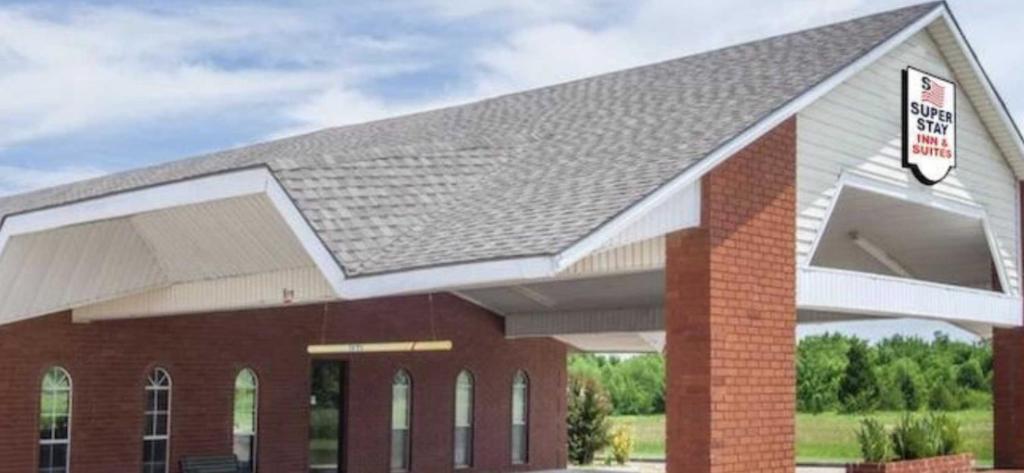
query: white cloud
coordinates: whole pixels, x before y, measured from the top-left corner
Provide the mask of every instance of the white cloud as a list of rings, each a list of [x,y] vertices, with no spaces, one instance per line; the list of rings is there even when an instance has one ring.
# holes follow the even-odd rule
[[[104,8],[73,8],[65,12],[26,8],[0,9],[0,137],[0,148],[33,140],[67,134],[101,126],[125,126],[129,131],[132,123],[186,113],[197,113],[264,104],[283,104],[326,90],[343,81],[388,74],[413,67],[408,64],[387,65],[368,62],[347,64],[342,60],[364,52],[395,51],[408,45],[401,36],[383,42],[365,38],[344,38],[315,15],[303,16],[294,11],[256,7],[217,7],[171,12],[110,7]]]
[[[336,6],[270,7],[247,4],[197,4],[166,11],[132,7],[0,7],[0,148],[97,129],[133,131],[136,124],[163,119],[188,120],[202,113],[255,107],[291,124],[269,133],[275,136],[393,116],[564,81],[684,55],[912,3],[918,0],[813,0],[682,2],[671,0],[640,0],[626,4],[602,0],[483,0],[471,2],[416,0],[414,6],[383,3]],[[999,12],[1021,7],[1009,0],[955,1],[954,5],[980,54],[1019,120],[1024,114],[1024,79],[1014,67],[1024,61],[1024,49],[1007,47],[1005,19]],[[375,89],[375,80],[421,70],[446,75],[438,95],[425,99],[399,99]],[[339,17],[396,18],[356,32],[339,23]]]
[[[448,96],[406,103],[397,103],[379,99],[359,92],[353,88],[336,87],[314,95],[285,110],[284,114],[298,125],[274,132],[269,138],[277,138],[309,132],[325,128],[365,122],[450,106],[471,101],[479,97],[470,95],[462,96]]]
[[[606,18],[622,6],[582,0],[534,1],[487,0],[475,2],[446,2],[438,0],[419,0],[419,6],[429,13],[446,21],[466,21],[501,24],[502,33],[494,39],[461,51],[464,73],[471,79],[459,89],[435,98],[408,103],[368,96],[355,87],[334,87],[309,97],[284,112],[299,125],[277,132],[273,136],[383,118],[566,81],[671,58],[828,22],[864,9],[867,0],[839,0],[822,4],[817,0],[789,0],[786,6],[746,0],[722,0],[713,4],[657,0],[645,0],[631,3],[624,17]],[[734,15],[738,10],[747,13],[740,17]],[[914,0],[894,0],[898,4]],[[592,21],[604,15],[604,21]]]
[[[103,169],[87,166],[68,166],[55,169],[43,170],[14,166],[0,166],[0,195],[14,194],[40,188],[44,188],[100,176],[106,173]]]
[[[790,0],[783,2],[760,2],[748,0],[722,0],[711,3],[680,2],[672,0],[645,0],[633,3],[629,15],[604,27],[592,28],[561,20],[541,22],[519,29],[500,42],[482,47],[475,52],[480,74],[478,79],[482,93],[489,94],[543,85],[673,58],[818,25],[863,12],[867,7],[867,0],[841,0],[829,2],[814,0]],[[909,1],[895,0],[892,4],[905,4]]]
[[[417,0],[419,7],[432,14],[451,19],[477,18],[483,16],[490,16],[489,20],[494,21],[494,17],[502,18],[508,20],[510,14],[516,21],[547,20],[561,18],[590,18],[598,14],[602,8],[612,2],[589,0],[484,0],[462,1],[440,0]]]

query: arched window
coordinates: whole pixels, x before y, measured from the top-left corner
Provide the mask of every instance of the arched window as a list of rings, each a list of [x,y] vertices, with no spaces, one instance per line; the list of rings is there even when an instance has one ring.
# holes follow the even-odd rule
[[[258,382],[255,373],[249,369],[242,369],[235,378],[234,398],[233,451],[240,464],[240,473],[251,473],[256,471],[257,443]]]
[[[529,392],[529,380],[525,372],[519,370],[515,375],[512,386],[512,411],[511,434],[511,459],[513,464],[525,464],[528,460],[528,450]]]
[[[455,395],[454,442],[454,467],[463,468],[472,466],[473,448],[473,432],[474,380],[472,374],[464,370],[459,373],[456,380]]]
[[[400,369],[393,378],[392,391],[391,440],[391,472],[404,472],[409,470],[410,462],[410,437],[411,415],[411,400],[412,382],[410,377],[406,371]]]
[[[51,367],[44,375],[42,382],[39,424],[39,473],[64,473],[68,471],[70,455],[70,439],[72,396],[72,381],[67,371],[59,367]]]
[[[145,419],[143,437],[143,456],[142,473],[168,473],[169,453],[171,401],[172,382],[168,372],[161,368],[155,368],[148,376],[145,391]]]

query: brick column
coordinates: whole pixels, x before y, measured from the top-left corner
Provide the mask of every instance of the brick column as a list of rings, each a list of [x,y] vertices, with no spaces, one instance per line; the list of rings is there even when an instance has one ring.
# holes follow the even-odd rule
[[[677,232],[667,238],[666,283],[667,473],[794,472],[795,378],[795,122],[792,118],[718,166],[702,180],[702,227]]]
[[[1000,329],[993,329],[992,345],[993,351],[993,375],[992,379],[994,422],[993,442],[994,446],[994,462],[996,468],[1007,468],[1024,469],[1024,328],[1016,328]],[[1024,182],[1022,182],[1020,199],[1024,204]]]
[[[996,468],[1024,468],[1024,329],[1020,328],[993,330],[993,371],[994,443],[994,459]]]

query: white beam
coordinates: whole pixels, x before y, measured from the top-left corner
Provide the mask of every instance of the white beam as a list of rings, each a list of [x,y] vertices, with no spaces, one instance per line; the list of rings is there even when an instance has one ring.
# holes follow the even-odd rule
[[[915,278],[915,276],[887,252],[873,242],[860,235],[859,232],[854,231],[848,234],[854,244],[874,259],[894,273],[905,278]]]

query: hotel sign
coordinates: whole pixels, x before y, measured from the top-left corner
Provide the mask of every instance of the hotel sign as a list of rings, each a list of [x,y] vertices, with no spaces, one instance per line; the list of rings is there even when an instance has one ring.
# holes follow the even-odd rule
[[[903,147],[902,164],[904,168],[909,168],[919,181],[927,185],[933,185],[943,180],[956,165],[956,84],[952,82],[913,68],[908,66],[903,72],[902,107]]]

